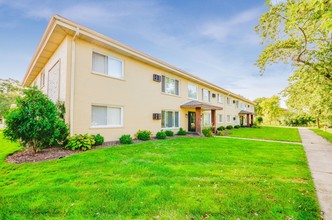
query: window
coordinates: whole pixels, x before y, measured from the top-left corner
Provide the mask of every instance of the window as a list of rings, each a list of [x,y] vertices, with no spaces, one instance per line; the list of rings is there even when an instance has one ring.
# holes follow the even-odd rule
[[[229,115],[227,115],[227,123],[231,123],[231,116]]]
[[[41,74],[41,82],[40,83],[41,87],[44,87],[45,85],[45,70],[43,70]]]
[[[202,89],[202,100],[208,102],[210,102],[210,91],[206,89]]]
[[[123,77],[123,63],[122,61],[112,57],[93,52],[92,61],[92,71],[95,73],[102,74],[122,79]]]
[[[211,125],[211,113],[209,112],[204,112],[203,117],[203,125],[206,126]]]
[[[223,122],[222,115],[223,114],[218,114],[218,123],[222,123]]]
[[[162,92],[173,95],[179,96],[179,80],[174,79],[166,76],[162,76]]]
[[[244,109],[244,105],[242,101],[240,104],[240,109]]]
[[[198,99],[198,90],[197,86],[189,84],[188,85],[188,97],[192,99]]]
[[[118,127],[123,126],[123,109],[120,107],[97,106],[96,106],[94,104],[92,107],[92,113],[91,126],[94,127],[106,127],[104,126],[111,127]]]
[[[162,128],[178,128],[179,126],[179,112],[177,111],[162,111],[162,117],[161,124]]]
[[[227,104],[229,105],[231,101],[229,97],[227,97]]]
[[[222,95],[218,94],[218,101],[219,103],[223,103],[224,101],[224,97]]]
[[[237,100],[236,99],[235,104],[236,108],[239,108],[239,101]]]

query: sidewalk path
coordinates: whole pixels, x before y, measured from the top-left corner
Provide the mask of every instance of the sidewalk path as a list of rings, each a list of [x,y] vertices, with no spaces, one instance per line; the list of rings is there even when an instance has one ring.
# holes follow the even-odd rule
[[[308,129],[304,128],[299,128],[299,131],[308,160],[308,162],[311,172],[316,189],[318,199],[321,209],[323,212],[324,219],[328,220],[332,219],[332,144],[312,131]]]
[[[281,141],[275,140],[263,139],[251,138],[247,138],[232,136],[216,136],[214,137],[223,138],[239,139],[244,140],[251,140],[255,141],[270,142],[280,143],[291,144],[295,144],[302,145],[302,143],[301,142],[297,142]]]

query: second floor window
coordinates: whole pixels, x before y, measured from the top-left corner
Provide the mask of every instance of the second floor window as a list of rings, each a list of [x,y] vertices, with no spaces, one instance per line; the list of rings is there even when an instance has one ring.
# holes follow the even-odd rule
[[[202,89],[202,100],[206,102],[210,102],[210,91],[206,89]]]
[[[93,73],[103,74],[106,75],[122,79],[123,77],[123,63],[122,61],[112,57],[101,54],[94,52],[93,51],[92,60],[92,69]]]
[[[179,80],[171,78],[166,76],[162,76],[162,92],[173,95],[179,96]]]
[[[197,86],[190,84],[188,84],[188,97],[192,99],[198,99],[197,92],[198,89]]]
[[[218,96],[218,101],[219,103],[223,103],[224,102],[224,98],[220,93]]]

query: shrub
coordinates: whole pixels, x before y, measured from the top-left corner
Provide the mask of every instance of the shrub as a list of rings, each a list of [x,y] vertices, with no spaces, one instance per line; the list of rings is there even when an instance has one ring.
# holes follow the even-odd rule
[[[185,135],[188,133],[182,128],[181,127],[177,133],[177,135]]]
[[[156,138],[159,139],[166,139],[166,133],[162,131],[156,133]]]
[[[238,129],[242,126],[238,125],[235,125],[234,128],[236,129]]]
[[[83,134],[77,134],[73,136],[69,138],[68,137],[68,142],[66,146],[66,148],[73,150],[77,150],[77,149],[85,151],[86,150],[91,149],[91,147],[95,144],[95,140],[94,136],[86,134],[82,135]]]
[[[61,116],[62,112],[58,110],[57,106],[43,93],[35,87],[28,89],[24,90],[24,96],[17,98],[17,107],[9,110],[5,117],[7,126],[4,132],[5,137],[13,141],[17,140],[22,143],[24,147],[31,147],[34,152],[36,152],[41,149],[52,146],[63,146],[68,135],[68,128]]]
[[[228,136],[229,135],[227,131],[223,130],[221,131],[217,131],[217,136]]]
[[[166,130],[165,132],[166,136],[174,136],[174,132],[170,130]]]
[[[216,129],[219,131],[225,130],[225,127],[224,126],[220,126]]]
[[[204,128],[203,127],[202,132],[205,137],[213,137],[214,136],[212,130],[212,128]]]
[[[260,116],[259,115],[256,119],[256,120],[258,124],[258,125],[262,124],[263,120],[264,119]]]
[[[119,138],[119,142],[122,144],[132,144],[132,139],[131,135],[127,134],[129,135],[123,135]]]
[[[91,135],[94,137],[95,141],[95,142],[94,146],[101,145],[104,143],[104,137],[99,134],[95,135]]]
[[[230,130],[234,128],[233,127],[232,125],[228,125],[227,127],[226,125],[226,129]]]
[[[150,140],[152,135],[151,131],[145,130],[141,131],[140,129],[136,134],[136,138],[140,140],[147,141],[145,140]]]

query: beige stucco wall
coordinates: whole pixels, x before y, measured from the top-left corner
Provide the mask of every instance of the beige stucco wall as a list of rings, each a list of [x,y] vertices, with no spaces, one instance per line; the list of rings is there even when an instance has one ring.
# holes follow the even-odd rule
[[[34,80],[32,84],[33,85],[37,86],[44,94],[48,94],[48,90],[49,72],[52,68],[55,65],[59,62],[60,66],[60,70],[59,85],[60,85],[59,92],[59,101],[64,102],[65,104],[66,109],[69,109],[69,105],[68,100],[69,97],[68,88],[70,81],[69,76],[68,78],[70,72],[69,71],[70,62],[68,60],[70,53],[70,44],[71,44],[70,40],[67,36],[59,46],[51,57],[46,64],[43,69]],[[45,84],[46,85],[42,86],[41,81],[41,74],[44,70],[45,72]],[[69,114],[66,114],[66,122],[69,122]]]
[[[133,135],[140,129],[147,129],[155,133],[161,130],[161,120],[152,120],[152,113],[159,113],[163,110],[180,111],[180,126],[187,130],[189,125],[186,116],[189,109],[181,109],[179,106],[191,100],[188,97],[188,83],[198,85],[198,100],[201,101],[201,92],[202,88],[210,89],[211,93],[222,94],[200,84],[191,82],[185,79],[135,60],[112,51],[109,51],[89,43],[82,40],[76,40],[76,50],[74,112],[74,133],[79,133],[102,134],[106,140],[113,140],[117,139],[124,134],[129,134]],[[117,128],[91,128],[91,106],[94,104],[123,107],[123,127]],[[100,52],[106,55],[109,55],[124,61],[124,80],[116,79],[111,77],[92,73],[92,51]],[[174,77],[180,81],[180,96],[174,96],[161,93],[161,83],[154,82],[152,78],[153,74],[164,75]],[[235,107],[231,97],[231,105],[226,105],[226,94],[224,94],[224,104],[218,103],[217,96],[211,99],[211,104],[221,106],[225,109],[216,112],[223,114],[223,122],[216,125],[238,124],[233,121],[227,124],[226,115],[237,116],[240,109]]]

